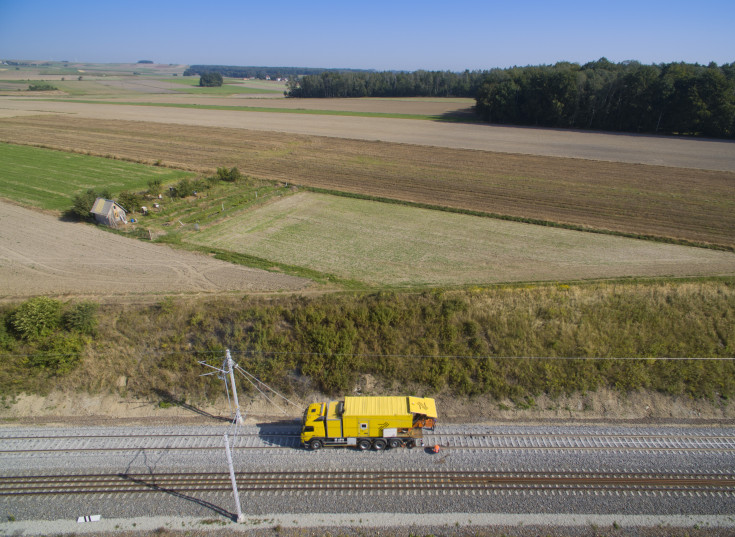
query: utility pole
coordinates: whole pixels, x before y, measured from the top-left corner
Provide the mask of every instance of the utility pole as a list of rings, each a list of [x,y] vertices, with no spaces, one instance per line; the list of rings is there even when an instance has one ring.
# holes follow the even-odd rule
[[[239,425],[243,424],[243,419],[240,410],[234,373],[235,365],[236,365],[232,359],[231,354],[229,349],[226,349],[226,355],[225,362],[223,369],[229,373],[233,394],[235,406],[235,422]]]
[[[229,442],[228,434],[224,432],[224,438],[226,455],[233,491],[237,515],[237,522],[241,523],[245,521],[245,515],[242,513],[240,501],[232,459]]]

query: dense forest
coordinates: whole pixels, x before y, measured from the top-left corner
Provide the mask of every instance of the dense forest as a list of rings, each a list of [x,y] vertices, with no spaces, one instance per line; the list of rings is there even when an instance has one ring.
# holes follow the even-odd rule
[[[287,97],[471,97],[476,99],[476,111],[483,120],[494,123],[649,133],[685,134],[729,138],[735,137],[735,62],[720,66],[679,63],[648,65],[632,62],[613,63],[604,58],[582,65],[564,62],[548,66],[532,66],[457,73],[445,71],[387,72],[357,72],[329,71],[292,78],[288,83]]]
[[[317,74],[302,76],[288,81],[287,97],[319,98],[324,97],[411,97],[417,96],[432,97],[469,97],[474,98],[488,75],[488,71],[465,71],[461,73],[446,71],[420,71],[411,72],[386,71],[382,72],[363,72],[327,71]]]
[[[551,66],[529,67],[490,71],[476,96],[476,111],[484,120],[494,123],[649,133],[682,134],[729,138],[735,137],[735,62],[721,66],[678,63],[658,65],[645,65],[635,62],[612,63],[603,58],[582,66],[571,63],[561,63]]]

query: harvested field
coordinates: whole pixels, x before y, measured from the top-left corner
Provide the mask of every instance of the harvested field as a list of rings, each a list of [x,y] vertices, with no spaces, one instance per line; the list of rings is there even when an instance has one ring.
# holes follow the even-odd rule
[[[175,293],[198,294],[232,291],[261,292],[295,291],[306,287],[310,282],[300,278],[253,269],[218,261],[206,256],[127,238],[101,230],[89,225],[63,222],[52,216],[39,213],[0,201],[0,297],[8,299],[42,295],[110,296],[148,299]]]
[[[389,118],[349,117],[258,112],[241,112],[225,110],[201,110],[182,108],[25,100],[8,99],[0,99],[0,110],[35,110],[100,120],[113,119],[185,125],[192,127],[220,127],[278,132],[371,141],[375,140],[408,144],[520,154],[578,158],[592,160],[634,163],[735,172],[735,142],[727,141],[556,130],[547,129],[422,121]]]
[[[298,193],[253,211],[245,212],[184,239],[198,244],[265,258],[282,263],[301,266],[347,279],[361,280],[374,285],[405,286],[481,284],[518,281],[561,280],[638,276],[674,276],[735,275],[735,254],[526,224],[317,194]]]
[[[284,98],[282,93],[262,94],[241,93],[227,96],[219,96],[199,95],[195,97],[185,94],[170,94],[144,95],[133,97],[123,96],[120,100],[126,102],[155,103],[210,106],[245,106],[259,108],[273,108],[297,110],[314,110],[343,111],[365,113],[419,115],[430,116],[455,115],[470,115],[474,106],[474,99],[430,99],[426,98],[404,99],[370,99],[366,98],[324,99],[294,99]],[[111,102],[106,97],[105,102]]]
[[[310,136],[250,130],[50,116],[0,118],[0,141],[42,145],[70,151],[84,151],[150,163],[160,160],[172,166],[211,173],[218,166],[237,166],[244,173],[267,179],[386,198],[549,221],[633,234],[651,235],[735,247],[735,173],[731,172],[547,157]],[[427,122],[406,121],[417,125]]]

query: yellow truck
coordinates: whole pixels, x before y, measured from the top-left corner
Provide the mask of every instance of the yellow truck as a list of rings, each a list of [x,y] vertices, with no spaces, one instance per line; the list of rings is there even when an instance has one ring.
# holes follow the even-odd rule
[[[305,411],[302,423],[301,440],[302,446],[316,451],[322,447],[351,446],[361,450],[375,449],[380,450],[390,448],[423,446],[423,428],[433,429],[437,420],[437,411],[434,399],[405,396],[388,396],[384,397],[345,397],[343,401],[335,401],[310,404]]]

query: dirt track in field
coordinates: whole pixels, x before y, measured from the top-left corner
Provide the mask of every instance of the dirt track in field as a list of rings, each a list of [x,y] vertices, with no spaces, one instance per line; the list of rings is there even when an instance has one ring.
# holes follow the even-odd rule
[[[62,102],[6,99],[0,99],[0,117],[12,117],[15,110],[68,115],[74,117],[104,120],[114,119],[208,127],[220,127],[310,135],[372,141],[376,140],[408,144],[509,153],[586,159],[714,170],[735,171],[735,143],[728,141],[681,139],[666,137],[642,136],[470,124],[440,123],[416,120],[361,117],[349,117],[258,112],[245,112]],[[321,101],[310,100],[304,107],[318,107]],[[410,101],[400,101],[404,110],[411,109]],[[378,108],[381,103],[360,105]],[[279,107],[270,100],[266,106]]]
[[[62,222],[56,217],[25,209],[0,200],[0,298],[9,299],[41,295],[105,296],[147,299],[172,293],[191,294],[205,294],[231,291],[254,292],[293,292],[307,287],[310,282],[300,278],[248,268],[216,260],[207,256],[127,238],[84,224]]]

